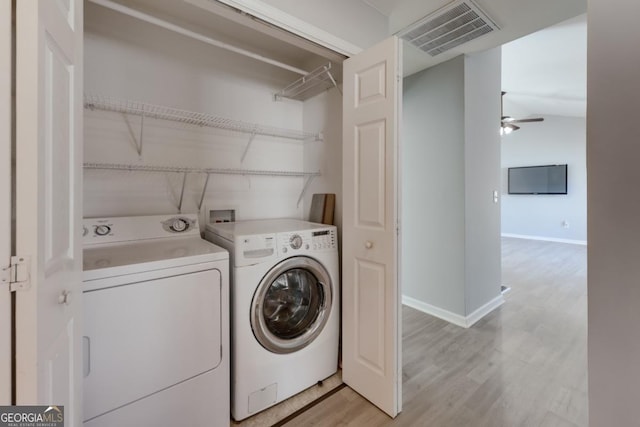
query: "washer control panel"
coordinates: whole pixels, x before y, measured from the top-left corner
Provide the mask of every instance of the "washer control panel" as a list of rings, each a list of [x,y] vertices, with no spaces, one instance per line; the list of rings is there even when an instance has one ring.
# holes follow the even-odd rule
[[[83,244],[90,244],[124,242],[129,241],[169,237],[192,236],[199,236],[200,232],[196,215],[181,215],[165,215],[130,217],[92,218],[83,220]]]
[[[280,250],[283,254],[296,254],[302,251],[310,251],[333,250],[337,248],[335,228],[326,228],[328,229],[308,230],[296,232],[282,233],[278,234],[278,242]]]

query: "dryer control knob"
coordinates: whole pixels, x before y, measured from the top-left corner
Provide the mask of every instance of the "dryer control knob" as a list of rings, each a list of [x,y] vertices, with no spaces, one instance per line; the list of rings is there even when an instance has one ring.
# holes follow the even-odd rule
[[[105,236],[109,234],[111,230],[110,226],[106,225],[99,225],[95,227],[95,234],[99,236]]]
[[[299,235],[295,234],[290,237],[290,245],[292,249],[300,249],[303,243],[302,237]]]

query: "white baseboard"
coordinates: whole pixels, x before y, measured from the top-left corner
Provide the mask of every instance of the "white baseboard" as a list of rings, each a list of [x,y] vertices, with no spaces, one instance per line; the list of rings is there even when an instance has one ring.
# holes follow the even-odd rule
[[[465,317],[441,308],[434,306],[414,298],[403,295],[402,298],[402,303],[407,306],[464,328],[468,328],[489,313],[504,303],[504,298],[501,294],[495,298]]]
[[[502,294],[500,294],[492,300],[488,302],[476,310],[466,317],[467,327],[471,326],[488,314],[503,304],[505,300]]]
[[[506,237],[524,239],[533,240],[546,241],[564,243],[582,245],[587,245],[587,240],[579,240],[565,239],[550,237],[539,236],[525,235],[506,233],[502,233],[501,236]]]
[[[410,307],[459,326],[466,328],[466,319],[462,316],[429,304],[419,300],[403,295],[402,298],[402,303]]]

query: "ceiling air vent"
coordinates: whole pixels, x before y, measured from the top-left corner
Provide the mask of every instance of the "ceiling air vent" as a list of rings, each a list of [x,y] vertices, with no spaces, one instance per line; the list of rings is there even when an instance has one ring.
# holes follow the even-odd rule
[[[435,12],[403,30],[397,35],[430,55],[435,56],[495,30],[500,30],[492,19],[487,16],[472,0],[458,0]]]

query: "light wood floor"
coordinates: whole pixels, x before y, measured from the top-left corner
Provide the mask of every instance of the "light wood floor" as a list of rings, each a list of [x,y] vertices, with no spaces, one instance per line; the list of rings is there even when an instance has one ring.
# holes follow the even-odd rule
[[[432,427],[583,426],[588,424],[587,387],[586,246],[505,238],[503,242],[503,283],[512,289],[505,295],[506,303],[468,329],[461,328],[407,307],[403,308],[403,411],[394,421],[350,389],[345,388],[291,421],[287,426],[428,426]]]

